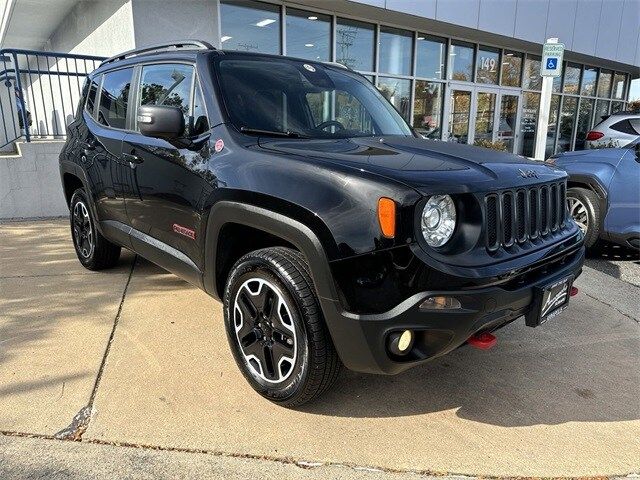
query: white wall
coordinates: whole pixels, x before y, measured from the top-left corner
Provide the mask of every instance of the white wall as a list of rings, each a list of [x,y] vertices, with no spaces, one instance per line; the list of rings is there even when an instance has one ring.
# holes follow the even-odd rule
[[[135,42],[131,0],[106,0],[92,1],[80,1],[54,32],[44,46],[45,50],[60,52],[107,56],[134,48]]]
[[[58,158],[64,143],[59,141],[24,143],[17,143],[18,154],[0,156],[0,219],[63,216],[68,214],[68,210],[64,196],[60,176]]]

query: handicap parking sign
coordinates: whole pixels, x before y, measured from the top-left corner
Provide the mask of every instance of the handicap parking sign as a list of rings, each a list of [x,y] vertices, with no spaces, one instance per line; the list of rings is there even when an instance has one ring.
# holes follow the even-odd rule
[[[556,43],[546,43],[543,47],[542,61],[540,65],[540,70],[541,76],[545,76],[556,77],[561,75],[562,71],[562,66],[564,51],[564,44]]]

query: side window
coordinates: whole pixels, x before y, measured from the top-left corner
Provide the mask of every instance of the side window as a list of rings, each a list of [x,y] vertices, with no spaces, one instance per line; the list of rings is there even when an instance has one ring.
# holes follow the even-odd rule
[[[629,120],[622,120],[612,125],[610,128],[619,132],[621,132],[627,134],[636,135],[637,133],[632,126]]]
[[[129,92],[131,84],[133,69],[129,68],[106,73],[104,76],[100,98],[100,103],[97,117],[97,121],[102,124],[113,128],[122,129],[126,129],[126,118]]]
[[[193,125],[191,135],[196,136],[207,132],[210,128],[207,116],[203,96],[199,85],[196,81],[194,92],[193,119]]]
[[[631,124],[636,133],[640,135],[640,117],[638,118],[633,118],[629,119],[629,121]]]
[[[101,77],[93,79],[90,84],[87,96],[85,108],[87,112],[90,116],[94,117],[95,109],[95,102],[97,94],[99,84]]]
[[[179,107],[182,111],[185,117],[185,125],[188,125],[191,87],[194,75],[192,66],[180,64],[159,64],[143,66],[140,83],[139,102],[138,106],[147,105],[163,105]]]

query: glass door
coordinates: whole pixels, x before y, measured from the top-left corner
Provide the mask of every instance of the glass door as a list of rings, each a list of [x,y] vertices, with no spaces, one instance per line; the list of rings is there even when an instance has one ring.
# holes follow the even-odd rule
[[[477,90],[476,95],[475,120],[473,144],[482,144],[483,141],[488,142],[493,142],[495,134],[496,114],[496,103],[498,94],[494,92],[482,91]]]
[[[516,148],[519,129],[518,120],[519,122],[519,113],[520,95],[501,93],[500,98],[499,117],[498,122],[496,139],[504,143],[508,152],[514,152]]]
[[[471,118],[473,94],[473,88],[465,86],[450,86],[448,90],[448,100],[445,106],[445,118],[447,121],[447,133],[446,140],[458,143],[468,143],[472,137],[473,133],[471,127],[473,126],[470,122]]]

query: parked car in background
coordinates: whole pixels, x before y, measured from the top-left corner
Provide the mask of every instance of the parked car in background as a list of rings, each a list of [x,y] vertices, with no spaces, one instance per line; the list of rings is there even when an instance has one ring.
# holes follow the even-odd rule
[[[592,248],[600,238],[632,248],[640,249],[640,138],[636,137],[635,141],[623,148],[613,148],[567,152],[552,156],[547,162],[551,163],[566,170],[569,174],[567,201],[569,212],[585,234],[585,245]]]
[[[614,148],[625,147],[640,136],[640,113],[626,112],[619,112],[604,117],[600,123],[587,133],[585,141],[585,149]]]

